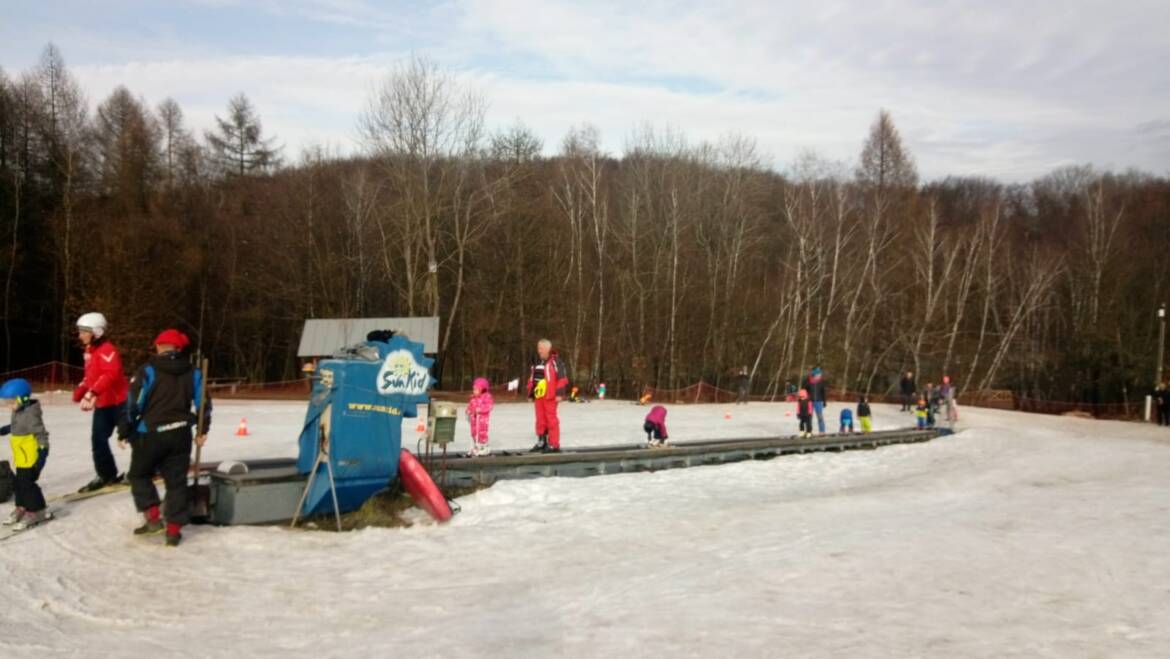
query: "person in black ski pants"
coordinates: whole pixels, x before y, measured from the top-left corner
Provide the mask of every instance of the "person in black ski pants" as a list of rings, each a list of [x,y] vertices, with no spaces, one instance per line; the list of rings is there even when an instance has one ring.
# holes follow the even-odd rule
[[[1156,408],[1156,417],[1158,425],[1163,426],[1170,426],[1170,387],[1165,381],[1159,384],[1154,393],[1154,401]]]
[[[902,396],[902,406],[901,411],[906,412],[913,411],[914,399],[917,389],[913,372],[907,371],[900,381],[900,389]]]
[[[204,434],[193,439],[202,447],[210,424],[210,399],[202,406],[203,373],[192,366],[183,351],[190,341],[178,330],[168,329],[155,339],[156,354],[139,369],[131,383],[127,412],[118,428],[120,444],[132,446],[131,466],[127,474],[136,508],[145,518],[144,524],[134,530],[134,535],[156,535],[166,530],[166,546],[177,547],[182,540],[181,529],[190,519],[187,478],[192,444],[192,427],[202,415]],[[158,472],[166,485],[165,526],[160,511],[160,499],[152,478]]]

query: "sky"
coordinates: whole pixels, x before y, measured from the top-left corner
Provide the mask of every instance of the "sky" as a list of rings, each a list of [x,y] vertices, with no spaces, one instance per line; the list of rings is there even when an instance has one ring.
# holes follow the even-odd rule
[[[809,151],[851,167],[856,161],[870,125],[882,107],[891,113],[925,181],[952,175],[976,175],[1020,182],[1072,164],[1170,175],[1170,3],[1163,0],[1067,0],[1063,2],[874,0],[869,2],[674,2],[469,0],[462,2],[339,0],[11,1],[0,16],[0,65],[11,77],[34,66],[47,42],[55,43],[95,106],[120,84],[153,105],[169,96],[180,102],[190,127],[202,133],[238,91],[248,95],[261,115],[266,134],[275,135],[293,161],[305,147],[322,146],[343,154],[361,151],[356,122],[372,90],[410,56],[429,57],[487,100],[488,128],[501,130],[520,120],[543,140],[545,153],[555,153],[569,128],[588,122],[599,128],[604,150],[619,157],[633,133],[646,125],[682,132],[692,144],[740,134],[754,139],[769,164],[781,172]]]

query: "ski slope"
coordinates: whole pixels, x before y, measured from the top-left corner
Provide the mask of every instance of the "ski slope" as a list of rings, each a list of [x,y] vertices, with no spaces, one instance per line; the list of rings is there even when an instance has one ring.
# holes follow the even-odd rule
[[[346,534],[295,532],[275,527],[188,527],[181,549],[129,535],[139,519],[126,492],[72,504],[66,517],[0,544],[0,657],[112,656],[489,656],[764,657],[787,656],[1068,656],[1170,656],[1170,433],[1144,425],[964,409],[961,434],[923,444],[846,453],[791,456],[764,462],[589,478],[504,482],[459,500],[464,512],[444,527],[423,519],[410,529],[372,529]],[[293,455],[304,406],[298,403],[221,401],[205,456],[212,460]],[[673,406],[667,423],[675,440],[794,432],[788,403],[746,406]],[[53,448],[42,482],[49,496],[74,489],[91,476],[87,417],[62,398],[45,397]],[[562,407],[565,445],[627,442],[638,437],[644,408],[613,401]],[[532,443],[531,408],[499,404],[492,420],[493,446],[518,448]],[[904,427],[911,418],[875,405],[877,428]],[[242,439],[231,434],[244,416],[253,434]],[[417,438],[412,420],[405,420],[404,438]],[[459,449],[467,449],[466,427],[461,418]]]

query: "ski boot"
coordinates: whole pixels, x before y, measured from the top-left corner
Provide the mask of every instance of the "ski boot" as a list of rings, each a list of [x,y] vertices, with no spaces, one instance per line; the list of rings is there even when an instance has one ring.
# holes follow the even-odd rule
[[[182,540],[182,536],[181,532],[176,534],[167,534],[165,542],[165,546],[169,548],[174,548],[178,547]]]
[[[134,529],[133,534],[137,536],[151,536],[160,534],[165,530],[165,526],[161,519],[151,519],[147,518],[144,524]]]
[[[546,453],[549,449],[547,435],[540,435],[537,443],[528,451],[531,453]]]
[[[124,478],[124,474],[119,474],[110,479],[104,479],[100,476],[96,477],[78,490],[78,493],[86,493],[93,492],[100,489],[121,483]]]
[[[19,522],[23,517],[26,511],[21,507],[15,507],[8,517],[3,521],[3,525],[8,526],[14,525]]]
[[[31,528],[41,524],[51,519],[51,516],[46,509],[35,512],[25,512],[20,520],[11,525],[14,532],[20,532]]]

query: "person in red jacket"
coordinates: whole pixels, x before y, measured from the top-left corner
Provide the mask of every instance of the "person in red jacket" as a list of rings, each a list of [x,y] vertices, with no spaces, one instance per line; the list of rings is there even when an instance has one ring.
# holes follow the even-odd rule
[[[101,313],[92,312],[82,315],[77,322],[79,338],[84,348],[84,378],[73,393],[73,401],[79,403],[82,411],[93,412],[91,432],[92,454],[96,477],[78,491],[83,492],[92,491],[121,482],[122,476],[118,472],[114,457],[109,445],[109,440],[117,426],[127,399],[129,386],[123,370],[118,349],[106,338],[107,320]]]
[[[537,345],[537,356],[532,359],[527,387],[528,397],[534,401],[536,422],[534,427],[539,440],[530,452],[550,452],[555,453],[560,451],[560,428],[557,407],[558,402],[564,399],[569,382],[569,372],[560,356],[553,350],[551,341],[542,338]]]

